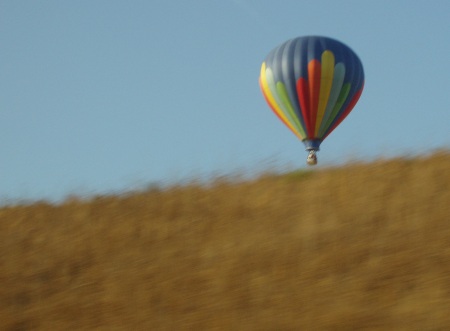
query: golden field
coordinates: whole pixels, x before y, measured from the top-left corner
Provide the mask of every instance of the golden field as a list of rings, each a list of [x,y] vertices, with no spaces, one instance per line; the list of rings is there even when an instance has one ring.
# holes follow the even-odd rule
[[[38,202],[27,205],[13,205],[0,207],[0,330],[11,331],[44,330],[312,330],[450,330],[450,153],[442,151],[424,157],[402,158],[284,174],[266,174],[255,180],[234,181],[220,178],[207,185],[193,183],[114,196],[101,196],[88,199],[71,198],[57,204]]]

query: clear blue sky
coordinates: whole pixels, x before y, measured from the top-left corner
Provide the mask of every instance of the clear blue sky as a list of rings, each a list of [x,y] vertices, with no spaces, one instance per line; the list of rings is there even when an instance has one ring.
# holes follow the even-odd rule
[[[141,187],[153,182],[172,183],[193,178],[240,172],[253,175],[267,168],[304,167],[306,154],[302,143],[278,120],[265,103],[258,85],[260,65],[270,50],[290,38],[306,35],[324,35],[338,39],[349,45],[363,61],[366,78],[365,89],[359,102],[351,114],[323,143],[319,155],[320,168],[340,164],[352,158],[367,160],[385,156],[426,153],[428,149],[450,147],[450,0],[309,1],[295,0],[159,0],[123,1],[105,0],[50,1],[0,0],[0,202],[42,199],[57,200],[71,194],[84,195],[109,193]]]

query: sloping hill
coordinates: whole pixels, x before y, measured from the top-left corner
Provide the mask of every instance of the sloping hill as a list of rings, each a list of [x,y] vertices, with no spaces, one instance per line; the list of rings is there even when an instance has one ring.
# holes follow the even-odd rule
[[[0,209],[0,329],[9,331],[44,330],[450,330],[450,153],[441,152],[424,158],[387,160],[317,171],[265,176],[253,181],[235,183],[219,180],[210,186],[190,185],[117,196],[98,197],[88,201],[72,199],[56,206],[42,202],[26,206],[8,206]]]

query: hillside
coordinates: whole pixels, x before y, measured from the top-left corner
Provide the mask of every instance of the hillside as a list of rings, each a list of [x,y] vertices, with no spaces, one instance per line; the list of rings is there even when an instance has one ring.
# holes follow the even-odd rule
[[[20,206],[8,206],[0,208],[0,330],[9,331],[46,330],[360,330],[450,330],[450,153],[438,152],[430,156],[377,161],[315,171],[306,171],[280,175],[264,175],[260,179],[235,183],[222,178],[208,186],[192,184],[117,196],[100,196],[87,201],[73,198],[55,205],[43,202]]]

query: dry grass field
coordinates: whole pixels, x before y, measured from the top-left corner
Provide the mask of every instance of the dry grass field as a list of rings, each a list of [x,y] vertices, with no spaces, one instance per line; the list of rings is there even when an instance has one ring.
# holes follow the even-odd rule
[[[264,175],[255,180],[236,182],[219,179],[210,185],[191,184],[114,196],[100,196],[87,200],[72,198],[58,204],[39,202],[28,205],[0,207],[0,331],[50,330],[381,330],[450,330],[450,153],[443,151],[425,157],[403,158],[362,163],[334,168],[277,175]]]

